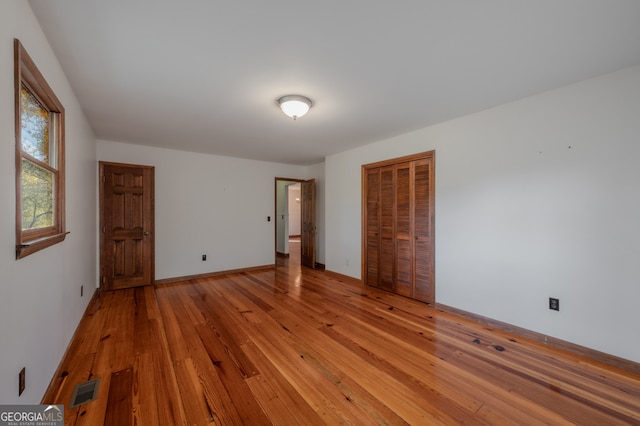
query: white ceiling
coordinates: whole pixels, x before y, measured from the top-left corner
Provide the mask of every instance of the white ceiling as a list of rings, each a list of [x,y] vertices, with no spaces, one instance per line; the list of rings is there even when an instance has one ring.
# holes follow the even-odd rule
[[[102,139],[293,164],[316,164],[329,155],[551,89],[640,63],[640,0],[326,0],[322,1],[290,0],[29,0],[98,138]],[[279,111],[274,100],[285,94],[303,94],[315,102],[308,115],[294,122]]]

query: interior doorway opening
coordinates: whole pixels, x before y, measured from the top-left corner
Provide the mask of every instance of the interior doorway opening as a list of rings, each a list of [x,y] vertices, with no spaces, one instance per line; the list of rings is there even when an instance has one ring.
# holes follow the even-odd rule
[[[276,192],[275,243],[276,265],[282,265],[285,261],[292,264],[300,264],[301,207],[300,198],[300,188],[302,180],[296,179],[280,178],[276,178]]]
[[[280,265],[286,262],[291,265],[295,264],[315,268],[315,179],[307,180],[283,178],[275,178],[275,249],[276,265]]]
[[[300,249],[301,227],[301,193],[300,195],[301,185],[299,181],[286,186],[285,209],[283,220],[283,250],[279,253],[285,257],[288,257],[290,262],[296,263],[300,263]]]
[[[293,264],[300,264],[301,223],[302,223],[301,208],[301,183],[297,182],[287,187],[287,211],[288,209],[287,231],[285,235],[289,257],[289,262]]]

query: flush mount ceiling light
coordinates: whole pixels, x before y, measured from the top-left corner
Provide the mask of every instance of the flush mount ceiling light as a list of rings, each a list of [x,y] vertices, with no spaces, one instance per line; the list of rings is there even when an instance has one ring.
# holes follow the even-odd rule
[[[297,95],[287,95],[277,99],[277,102],[283,112],[288,116],[295,120],[300,117],[304,116],[308,111],[312,105],[312,101],[308,98],[303,96]]]

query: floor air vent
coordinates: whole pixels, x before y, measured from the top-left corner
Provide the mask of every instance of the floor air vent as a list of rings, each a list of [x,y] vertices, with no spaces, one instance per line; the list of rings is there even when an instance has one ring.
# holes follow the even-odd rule
[[[68,408],[72,408],[94,400],[97,398],[100,379],[98,378],[93,380],[78,384],[75,388],[72,395],[71,402]]]

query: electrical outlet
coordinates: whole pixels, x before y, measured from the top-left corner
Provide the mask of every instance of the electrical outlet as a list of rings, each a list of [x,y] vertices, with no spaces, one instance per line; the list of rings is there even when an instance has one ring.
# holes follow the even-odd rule
[[[559,311],[559,299],[555,298],[549,298],[549,309],[552,310]]]
[[[208,255],[204,254],[202,256],[202,261],[206,261],[207,260],[207,256]]]
[[[23,367],[19,373],[19,396],[21,396],[25,389],[26,385],[26,367]]]

